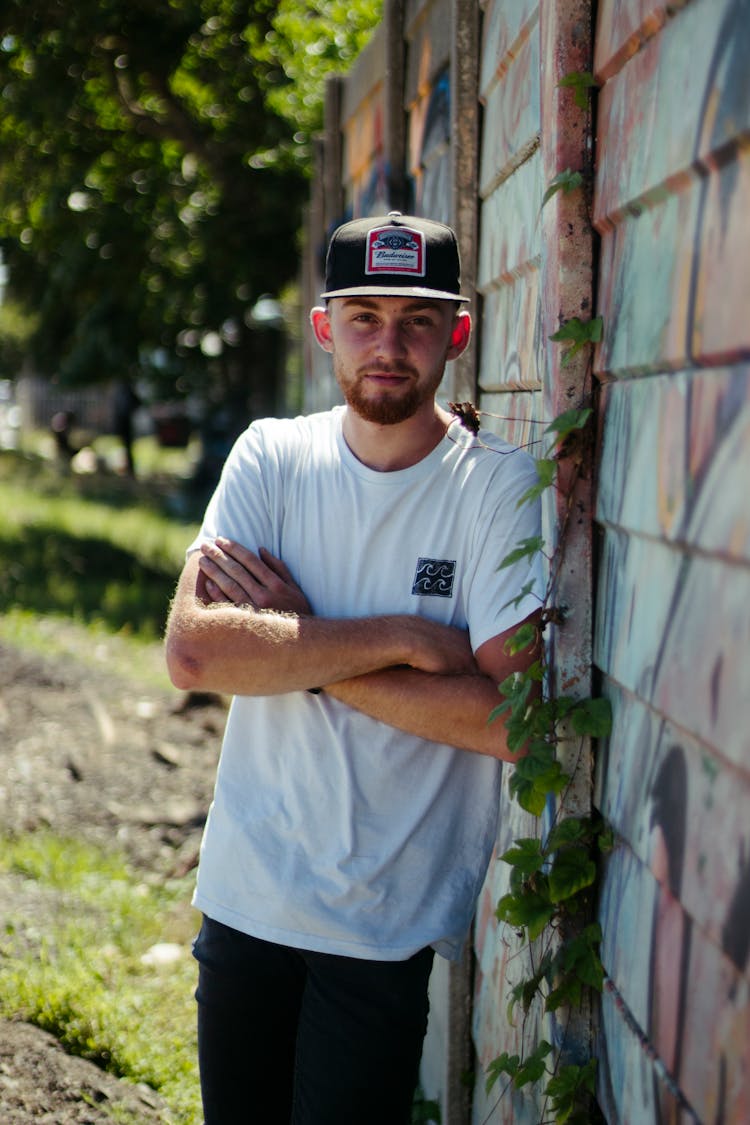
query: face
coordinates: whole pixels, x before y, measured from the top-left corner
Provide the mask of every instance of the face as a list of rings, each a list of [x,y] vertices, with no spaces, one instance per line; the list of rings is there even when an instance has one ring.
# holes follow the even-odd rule
[[[448,301],[393,297],[352,297],[331,299],[328,309],[314,309],[311,318],[317,341],[332,355],[335,375],[349,407],[366,420],[383,425],[392,425],[412,417],[423,406],[433,402],[447,360],[456,358],[465,348],[471,330],[468,313],[458,312],[455,303]]]

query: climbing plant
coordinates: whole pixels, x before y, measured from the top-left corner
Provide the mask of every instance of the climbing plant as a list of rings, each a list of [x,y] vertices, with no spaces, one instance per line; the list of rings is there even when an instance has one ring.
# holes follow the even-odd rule
[[[581,1005],[587,990],[602,991],[603,971],[598,952],[600,927],[590,920],[591,897],[597,874],[596,852],[609,847],[609,832],[599,816],[565,816],[565,791],[574,779],[560,761],[559,744],[572,738],[599,738],[610,732],[610,706],[604,698],[552,695],[542,633],[551,624],[564,628],[565,610],[553,604],[556,578],[565,548],[564,525],[555,551],[547,555],[542,536],[521,540],[500,563],[501,568],[541,552],[547,558],[549,577],[539,615],[519,627],[507,643],[511,654],[529,650],[536,656],[525,672],[517,672],[498,685],[502,699],[488,720],[504,719],[508,749],[525,754],[517,759],[508,789],[520,807],[537,818],[537,834],[517,839],[500,858],[511,867],[510,888],[497,904],[496,917],[510,926],[527,945],[529,973],[513,984],[507,1016],[511,1023],[521,1012],[524,1028],[535,1005],[548,1014]],[[591,1123],[596,1061],[562,1065],[561,1052],[542,1038],[514,1054],[504,1053],[492,1061],[487,1070],[486,1087],[488,1092],[504,1077],[506,1091],[545,1081],[544,1101],[555,1122],[575,1124]],[[519,499],[519,505],[534,501],[550,488],[559,490],[559,469],[562,461],[571,461],[575,471],[565,477],[570,495],[587,461],[583,454],[589,438],[592,410],[587,406],[568,410],[547,425],[542,439],[547,447],[536,460],[537,482]],[[601,319],[585,324],[566,325],[552,337],[576,350],[601,338]],[[469,403],[450,405],[471,430],[478,426],[478,413]],[[541,817],[551,809],[551,825],[544,831]],[[525,587],[512,602],[519,604],[530,591]]]
[[[527,972],[512,984],[507,1014],[509,1022],[521,1020],[519,1053],[504,1052],[491,1062],[486,1073],[486,1092],[503,1082],[501,1095],[542,1083],[542,1121],[587,1125],[596,1119],[594,1058],[573,1064],[566,1059],[565,1027],[572,1013],[586,1004],[592,992],[602,992],[604,973],[599,955],[600,927],[592,919],[592,904],[597,874],[597,855],[611,846],[611,834],[599,814],[567,815],[565,797],[583,757],[573,754],[574,768],[564,766],[571,740],[606,737],[611,727],[610,706],[604,698],[554,694],[543,637],[548,625],[565,628],[565,607],[554,604],[557,580],[566,547],[566,535],[576,487],[590,460],[592,407],[584,402],[547,423],[541,442],[544,451],[536,459],[537,480],[519,500],[519,506],[536,500],[550,488],[564,494],[558,508],[563,514],[555,548],[549,552],[542,536],[521,540],[500,563],[501,568],[541,552],[547,559],[549,576],[539,615],[521,625],[507,644],[511,654],[529,650],[533,659],[525,672],[515,673],[499,685],[501,699],[489,721],[504,720],[508,749],[520,753],[508,786],[511,795],[521,808],[536,818],[536,834],[517,838],[500,858],[511,867],[509,890],[496,905],[496,918],[514,931],[526,953]],[[599,316],[586,321],[572,317],[549,338],[565,347],[562,366],[602,339],[603,321]],[[582,172],[568,168],[554,177],[542,197],[542,208],[559,192],[567,194],[587,186]],[[559,85],[573,88],[576,104],[584,106],[595,81],[589,73],[565,75]],[[553,1015],[563,1031],[556,1047],[539,1034],[544,1015]],[[450,404],[468,428],[478,430],[479,414],[470,403]],[[518,605],[530,592],[527,586],[512,600]]]

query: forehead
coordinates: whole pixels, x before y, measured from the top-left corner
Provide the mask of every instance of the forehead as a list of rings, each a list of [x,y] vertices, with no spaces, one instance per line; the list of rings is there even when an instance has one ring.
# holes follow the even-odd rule
[[[348,297],[332,298],[329,302],[329,307],[347,311],[358,309],[364,309],[381,312],[385,315],[401,315],[432,310],[441,315],[450,315],[454,310],[454,301],[420,297],[370,296],[357,295]]]

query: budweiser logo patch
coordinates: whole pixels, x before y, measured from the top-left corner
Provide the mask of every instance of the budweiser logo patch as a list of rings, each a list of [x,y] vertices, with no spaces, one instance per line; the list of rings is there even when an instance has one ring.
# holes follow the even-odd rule
[[[426,260],[424,236],[421,232],[405,228],[396,228],[389,226],[370,231],[367,238],[365,273],[369,275],[381,273],[410,275],[424,277],[426,272]]]

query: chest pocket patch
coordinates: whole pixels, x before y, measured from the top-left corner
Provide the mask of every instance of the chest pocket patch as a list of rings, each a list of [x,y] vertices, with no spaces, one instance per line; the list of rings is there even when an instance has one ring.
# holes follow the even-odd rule
[[[452,597],[456,566],[456,560],[419,558],[411,593],[418,596]]]

